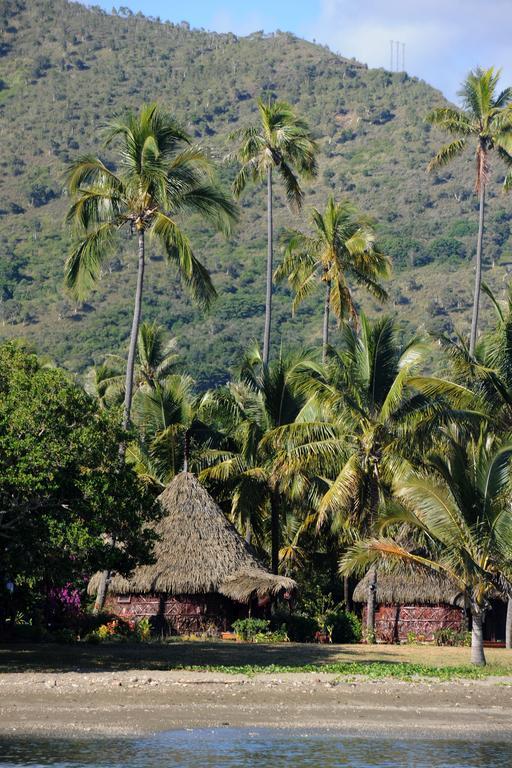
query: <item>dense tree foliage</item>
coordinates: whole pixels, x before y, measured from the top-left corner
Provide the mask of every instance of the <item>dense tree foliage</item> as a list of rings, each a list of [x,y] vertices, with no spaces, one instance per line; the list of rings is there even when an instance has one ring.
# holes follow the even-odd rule
[[[125,572],[149,556],[151,537],[142,528],[155,512],[153,499],[135,473],[125,464],[118,461],[119,442],[123,437],[118,414],[105,411],[63,372],[45,365],[21,346],[9,343],[0,347],[0,537],[2,552],[0,568],[0,596],[6,599],[5,582],[14,582],[16,591],[30,588],[32,600],[44,595],[48,589],[77,581],[83,588],[83,579],[104,564]]]

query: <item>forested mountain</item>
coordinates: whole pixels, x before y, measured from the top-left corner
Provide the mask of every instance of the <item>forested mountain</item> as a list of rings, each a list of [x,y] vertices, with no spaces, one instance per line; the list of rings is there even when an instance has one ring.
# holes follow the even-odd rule
[[[0,4],[0,164],[0,333],[4,336],[24,336],[65,367],[80,372],[109,352],[124,352],[130,326],[136,262],[136,242],[127,235],[105,267],[102,279],[85,304],[77,306],[63,288],[63,267],[70,243],[64,220],[69,203],[62,179],[67,163],[90,151],[112,162],[112,156],[102,146],[100,127],[116,113],[154,99],[177,115],[194,138],[220,163],[232,147],[230,133],[254,120],[257,96],[279,97],[290,101],[313,127],[320,146],[318,178],[305,186],[305,222],[310,204],[322,209],[330,192],[340,199],[349,196],[377,220],[380,242],[394,262],[388,311],[396,312],[402,321],[437,331],[469,328],[477,200],[472,189],[475,164],[470,153],[442,173],[426,175],[427,162],[445,138],[425,122],[426,113],[444,102],[441,94],[425,83],[402,73],[373,70],[284,32],[267,35],[257,32],[245,38],[190,29],[186,22],[176,25],[119,10],[112,14],[63,0],[4,0]],[[197,254],[210,269],[220,298],[206,318],[195,309],[157,250],[151,253],[143,312],[144,319],[158,319],[177,337],[183,361],[201,383],[221,381],[252,338],[260,339],[264,321],[265,191],[250,187],[241,199],[240,223],[229,242],[211,234],[199,221],[186,222]],[[511,200],[503,196],[499,184],[503,169],[495,166],[490,186],[485,280],[502,291],[512,259]],[[274,346],[317,343],[321,335],[321,298],[315,295],[292,319],[290,292],[284,284],[276,292]],[[276,222],[277,233],[302,223],[288,211],[277,185]],[[219,174],[227,188],[235,169],[222,163]],[[369,314],[385,311],[371,299],[359,297]],[[490,311],[484,302],[483,327]]]

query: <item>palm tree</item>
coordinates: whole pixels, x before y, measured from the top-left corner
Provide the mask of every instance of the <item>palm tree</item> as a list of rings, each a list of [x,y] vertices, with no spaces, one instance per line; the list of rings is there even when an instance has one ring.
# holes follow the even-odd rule
[[[85,377],[84,387],[87,392],[98,400],[99,405],[103,410],[115,404],[119,404],[123,392],[122,385],[122,379],[119,368],[117,356],[108,356],[102,364],[90,368]]]
[[[510,592],[510,584],[505,574],[510,573],[510,560],[512,549],[512,513],[505,497],[510,494],[512,444],[500,446],[492,436],[484,436],[464,447],[454,439],[444,454],[435,454],[430,458],[431,474],[400,479],[395,484],[395,494],[404,506],[394,506],[381,520],[382,530],[398,525],[429,539],[436,554],[432,556],[419,554],[392,538],[382,537],[359,542],[351,547],[341,562],[340,568],[343,573],[353,573],[375,564],[380,560],[405,563],[442,572],[460,587],[472,616],[472,639],[471,662],[478,665],[485,665],[482,627],[489,596],[497,590]]]
[[[144,386],[154,388],[164,380],[171,372],[175,366],[179,357],[176,351],[177,347],[177,340],[172,337],[166,340],[166,329],[161,325],[155,322],[142,321],[139,327],[137,342],[136,359],[134,367],[134,385],[135,391]],[[91,368],[87,374],[85,384],[86,391],[96,397],[103,408],[118,404],[124,400],[125,377],[122,372],[125,362],[120,356],[111,354],[107,356],[102,364]]]
[[[464,151],[471,137],[476,138],[476,167],[475,190],[479,197],[479,223],[477,243],[474,297],[469,353],[474,354],[476,343],[478,325],[482,262],[482,246],[484,230],[485,195],[489,175],[489,154],[495,150],[508,166],[512,165],[512,88],[507,88],[498,93],[497,90],[500,73],[492,67],[487,70],[477,69],[469,73],[461,88],[460,94],[464,108],[460,110],[450,107],[437,108],[428,117],[429,121],[443,129],[455,139],[443,146],[429,163],[428,170],[433,170],[447,164]],[[504,188],[509,189],[512,185],[512,171],[507,172],[504,182]]]
[[[143,385],[134,395],[134,420],[139,430],[139,441],[128,447],[128,459],[134,463],[139,473],[150,479],[155,484],[165,485],[180,471],[189,471],[191,454],[211,437],[210,429],[200,418],[199,410],[201,398],[193,393],[194,381],[189,375],[172,374],[163,380]]]
[[[226,448],[205,453],[205,461],[207,465],[201,474],[201,479],[216,483],[230,492],[232,517],[249,540],[254,532],[262,539],[266,520],[270,522],[271,563],[273,572],[278,573],[280,541],[280,528],[283,521],[283,499],[289,495],[285,474],[276,458],[272,443],[273,436],[284,425],[292,423],[300,413],[304,400],[296,391],[296,382],[301,373],[310,363],[306,354],[293,357],[280,357],[267,366],[263,365],[259,351],[255,351],[246,361],[242,369],[240,381],[232,383],[223,391],[210,393],[203,407],[208,409],[213,419],[224,423],[228,439]]]
[[[235,134],[241,143],[234,155],[241,165],[233,184],[233,189],[236,196],[240,196],[250,179],[257,184],[267,179],[267,212],[268,216],[267,237],[266,300],[263,346],[263,364],[268,364],[269,356],[272,307],[273,247],[273,169],[278,173],[284,185],[287,198],[290,204],[298,208],[302,206],[303,193],[299,183],[299,176],[310,177],[316,173],[316,164],[315,155],[317,147],[306,121],[297,115],[291,106],[284,101],[266,102],[259,98],[257,103],[260,117],[259,125],[254,125]]]
[[[339,323],[349,316],[357,323],[357,313],[350,287],[349,279],[366,289],[381,302],[387,299],[387,294],[379,282],[379,278],[389,277],[390,261],[376,248],[374,231],[369,220],[361,215],[350,201],[336,203],[330,195],[324,214],[314,207],[311,214],[314,233],[311,235],[296,231],[291,234],[283,262],[274,273],[277,281],[286,277],[295,293],[291,310],[295,311],[299,304],[316,289],[319,282],[325,286],[323,326],[323,359],[325,363],[329,339],[329,315],[331,309]]]
[[[138,236],[138,269],[133,318],[126,371],[123,425],[126,429],[130,423],[135,357],[141,311],[145,264],[145,240],[146,234],[158,242],[166,254],[168,261],[176,265],[183,282],[202,306],[207,308],[216,294],[207,271],[194,255],[190,241],[179,225],[177,217],[184,212],[197,212],[217,229],[227,233],[236,214],[234,205],[212,181],[210,165],[202,151],[190,143],[190,138],[174,119],[155,104],[144,105],[138,115],[130,113],[113,121],[107,128],[106,145],[119,142],[119,173],[115,173],[99,159],[93,156],[82,157],[71,165],[68,174],[68,190],[74,200],[67,217],[78,239],[66,263],[66,284],[81,298],[98,280],[102,261],[114,244],[117,231],[125,225]]]
[[[512,431],[512,289],[509,289],[507,301],[504,305],[498,301],[485,282],[481,288],[488,296],[496,309],[497,321],[495,328],[482,336],[472,356],[464,341],[444,337],[440,340],[451,361],[456,380],[441,379],[434,377],[425,378],[417,383],[418,387],[431,396],[442,396],[450,400],[454,407],[474,408],[486,415],[492,432],[506,440]],[[506,629],[506,648],[512,648],[512,597],[508,599]]]
[[[373,530],[380,505],[391,497],[393,482],[396,476],[421,463],[423,451],[430,445],[439,426],[449,421],[451,412],[442,398],[430,398],[415,391],[409,384],[424,356],[424,347],[417,337],[401,344],[393,319],[385,317],[371,324],[362,312],[360,331],[347,324],[342,327],[342,351],[331,350],[324,375],[314,375],[302,380],[301,391],[307,398],[307,405],[295,423],[281,430],[280,440],[274,439],[279,448],[286,452],[288,471],[323,478],[329,487],[321,496],[315,512],[317,529],[329,523],[335,535],[367,535]],[[376,571],[372,569],[368,599],[367,637],[370,642],[374,636]]]
[[[153,389],[169,375],[176,365],[178,359],[176,338],[172,337],[166,339],[166,328],[155,321],[151,323],[143,320],[139,328],[137,347],[137,354],[136,377],[140,377],[140,382],[146,384]]]

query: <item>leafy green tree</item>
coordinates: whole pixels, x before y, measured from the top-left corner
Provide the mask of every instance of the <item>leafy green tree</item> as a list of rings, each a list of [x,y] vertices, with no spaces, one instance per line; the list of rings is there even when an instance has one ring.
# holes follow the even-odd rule
[[[154,514],[153,499],[132,469],[118,461],[118,448],[125,435],[117,420],[73,382],[65,372],[43,366],[36,356],[12,342],[0,346],[0,519],[0,544],[2,551],[0,566],[0,600],[6,578],[14,582],[16,591],[27,587],[41,598],[47,588],[65,584],[105,566],[127,573],[139,562],[148,561],[152,539],[145,526]],[[118,546],[112,546],[104,536],[108,533]]]
[[[395,539],[387,537],[369,539],[355,544],[341,561],[342,572],[356,572],[382,560],[395,561],[435,570],[445,575],[461,588],[472,616],[472,638],[471,661],[477,665],[486,665],[483,643],[483,622],[491,594],[504,588],[510,593],[509,573],[512,548],[512,515],[508,500],[510,493],[512,444],[501,445],[490,435],[484,436],[464,447],[454,439],[442,454],[436,453],[430,457],[431,473],[426,476],[412,476],[396,481],[395,494],[403,506],[395,506],[382,516],[381,523],[384,532],[391,526],[400,525],[431,540],[437,552],[435,556],[418,554]]]
[[[302,207],[303,193],[299,183],[299,175],[307,178],[316,174],[316,158],[317,146],[307,123],[303,118],[299,117],[288,103],[282,101],[266,102],[259,98],[258,107],[260,120],[258,125],[254,125],[239,132],[233,138],[239,138],[240,144],[234,155],[241,165],[233,184],[233,189],[236,196],[240,196],[250,179],[256,183],[267,182],[267,253],[265,322],[263,342],[263,364],[268,364],[269,358],[272,308],[273,252],[273,170],[279,175],[283,183],[288,201],[297,208]]]
[[[477,69],[469,73],[461,88],[460,95],[462,99],[463,109],[459,110],[451,107],[438,108],[429,115],[428,120],[454,137],[451,142],[443,146],[429,163],[429,170],[434,170],[449,163],[464,151],[471,139],[476,139],[476,167],[475,190],[479,196],[479,224],[477,242],[475,283],[473,309],[470,340],[470,355],[474,354],[476,343],[478,326],[482,262],[482,247],[484,230],[485,196],[490,171],[489,156],[494,150],[509,168],[512,164],[512,88],[508,87],[501,92],[497,91],[500,72],[492,67],[486,70]],[[507,191],[512,185],[512,171],[508,170],[503,186]]]
[[[125,225],[138,235],[138,269],[133,318],[126,372],[123,427],[129,426],[133,387],[133,375],[140,318],[145,266],[145,238],[147,234],[159,244],[170,262],[176,265],[182,280],[197,301],[207,308],[216,294],[207,271],[194,255],[190,241],[178,223],[180,215],[186,212],[196,212],[217,229],[227,233],[236,214],[235,206],[211,179],[211,166],[203,152],[191,144],[189,136],[174,119],[155,104],[144,105],[138,115],[131,113],[115,120],[108,126],[106,144],[119,143],[119,173],[114,173],[98,158],[91,156],[82,157],[71,165],[68,175],[68,190],[74,201],[68,213],[68,219],[78,239],[66,263],[66,284],[81,297],[97,282],[101,264],[114,244],[116,234]]]
[[[313,226],[313,235],[297,231],[291,234],[284,259],[275,274],[277,281],[287,277],[295,295],[292,307],[294,311],[302,301],[316,289],[319,283],[325,286],[323,325],[323,360],[325,363],[329,339],[329,317],[331,309],[339,323],[349,316],[357,325],[357,311],[354,302],[349,281],[363,287],[380,301],[386,300],[387,294],[378,280],[389,276],[389,261],[377,248],[373,229],[369,219],[361,215],[350,201],[337,202],[330,195],[324,213],[312,207],[311,217]]]

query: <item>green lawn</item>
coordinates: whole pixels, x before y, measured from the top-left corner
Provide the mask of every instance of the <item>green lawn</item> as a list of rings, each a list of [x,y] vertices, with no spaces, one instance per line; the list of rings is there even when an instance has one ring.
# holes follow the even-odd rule
[[[504,649],[486,649],[488,665],[483,671],[469,665],[470,648],[441,648],[433,646],[391,646],[288,644],[271,645],[261,644],[255,645],[238,643],[177,641],[167,643],[144,644],[62,645],[54,644],[0,645],[0,672],[59,672],[84,670],[115,671],[132,669],[163,670],[186,668],[198,670],[207,669],[238,673],[254,673],[268,671],[294,671],[331,672],[342,675],[365,674],[375,677],[408,677],[419,674],[445,678],[452,677],[494,675],[512,675],[512,652]]]

